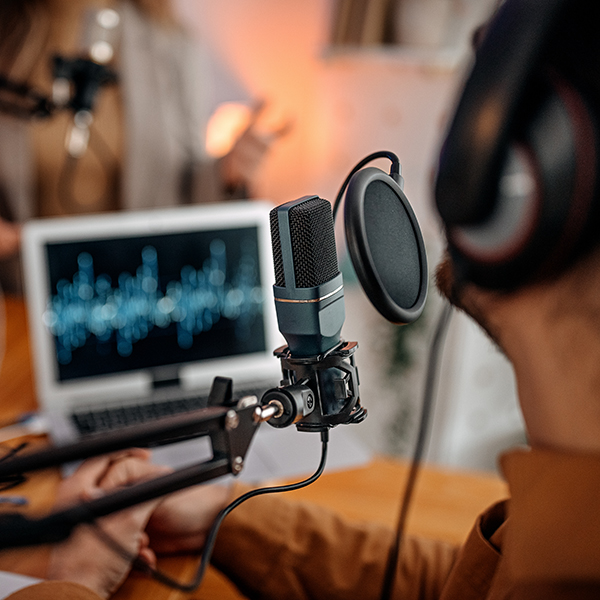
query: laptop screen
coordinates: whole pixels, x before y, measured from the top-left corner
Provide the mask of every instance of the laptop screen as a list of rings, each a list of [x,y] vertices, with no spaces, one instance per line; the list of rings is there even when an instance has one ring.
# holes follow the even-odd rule
[[[256,226],[236,228],[72,241],[46,242],[45,248],[49,281],[49,296],[43,317],[44,323],[53,339],[59,381],[63,381],[218,358],[264,352],[268,349],[265,331],[264,297],[259,256],[259,233]]]

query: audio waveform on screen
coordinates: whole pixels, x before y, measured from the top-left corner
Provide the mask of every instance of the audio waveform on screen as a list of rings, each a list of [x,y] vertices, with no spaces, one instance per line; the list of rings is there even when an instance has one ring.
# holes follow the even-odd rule
[[[135,343],[146,338],[154,328],[164,329],[176,324],[177,344],[184,349],[191,348],[194,336],[209,330],[224,317],[236,323],[236,334],[242,335],[254,316],[262,313],[263,294],[258,277],[258,268],[252,256],[243,255],[228,282],[225,242],[215,238],[210,245],[210,255],[199,270],[186,265],[180,271],[180,279],[168,281],[161,292],[157,250],[152,246],[143,247],[141,261],[134,274],[123,272],[118,277],[115,285],[107,274],[95,275],[92,255],[84,251],[77,256],[78,270],[70,281],[62,279],[57,283],[56,293],[49,298],[44,317],[45,324],[56,339],[58,360],[62,365],[71,362],[73,351],[85,344],[92,335],[100,344],[115,341],[118,355],[126,357],[132,354]]]

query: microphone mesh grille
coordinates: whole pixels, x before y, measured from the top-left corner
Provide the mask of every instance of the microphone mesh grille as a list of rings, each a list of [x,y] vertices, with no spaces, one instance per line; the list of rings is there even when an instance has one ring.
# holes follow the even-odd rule
[[[272,247],[275,272],[275,285],[279,287],[285,287],[285,278],[281,245],[278,220],[278,209],[274,208],[270,213],[270,223]]]
[[[296,287],[312,287],[320,285],[334,278],[338,273],[338,266],[331,204],[326,200],[318,198],[312,198],[290,209],[289,213],[290,229],[294,261],[294,270],[296,282]]]
[[[295,282],[297,288],[305,288],[318,286],[336,277],[339,273],[335,240],[334,227],[331,204],[326,200],[313,197],[290,208],[288,215],[292,248]],[[285,280],[280,237],[276,209],[271,214],[271,226],[275,268],[276,286],[285,287]]]

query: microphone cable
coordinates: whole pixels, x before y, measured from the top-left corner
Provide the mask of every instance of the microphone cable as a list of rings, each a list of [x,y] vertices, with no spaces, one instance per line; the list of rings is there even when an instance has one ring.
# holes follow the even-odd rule
[[[182,592],[193,592],[198,588],[203,579],[215,546],[217,534],[223,521],[227,515],[245,501],[256,496],[267,494],[298,490],[311,484],[317,480],[323,472],[326,464],[329,432],[326,430],[321,432],[322,449],[320,462],[316,471],[308,478],[297,483],[254,489],[240,496],[223,509],[217,516],[208,534],[199,566],[193,579],[188,583],[183,583],[152,567],[143,560],[126,549],[95,522],[90,523],[96,534],[107,546],[124,559],[132,563],[133,568],[149,576],[162,584]]]
[[[425,384],[418,435],[402,500],[401,502],[394,543],[389,554],[380,599],[389,600],[394,584],[407,516],[423,454],[427,438],[428,427],[434,402],[434,395],[443,344],[448,328],[453,310],[451,304],[446,302],[443,307],[437,323],[433,339],[430,346],[426,372]]]

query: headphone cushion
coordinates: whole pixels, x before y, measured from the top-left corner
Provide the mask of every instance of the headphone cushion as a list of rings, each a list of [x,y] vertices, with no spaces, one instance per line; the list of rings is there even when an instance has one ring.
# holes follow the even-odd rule
[[[530,89],[523,114],[508,146],[500,172],[494,209],[486,220],[475,225],[449,227],[447,234],[451,253],[455,260],[458,277],[467,279],[485,287],[508,289],[517,287],[526,281],[551,275],[569,263],[582,247],[589,243],[590,217],[595,208],[596,174],[599,151],[595,118],[582,94],[553,72]]]

